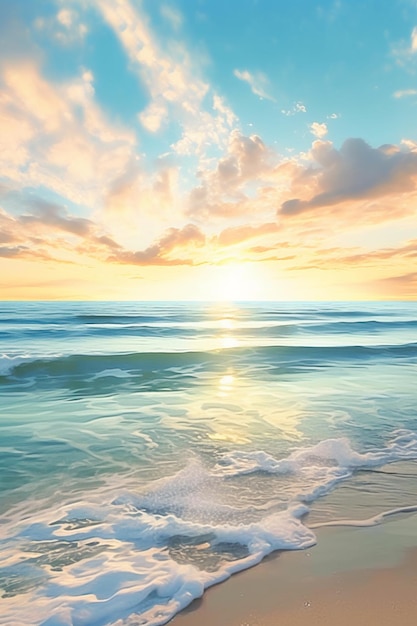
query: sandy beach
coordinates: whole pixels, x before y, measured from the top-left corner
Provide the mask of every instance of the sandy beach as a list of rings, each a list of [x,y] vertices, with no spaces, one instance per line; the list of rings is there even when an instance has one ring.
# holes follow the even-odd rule
[[[372,528],[323,528],[318,534],[318,543],[314,548],[299,552],[287,552],[273,555],[258,566],[233,577],[226,582],[208,590],[203,599],[197,601],[172,620],[172,626],[264,626],[317,626],[349,625],[414,626],[417,622],[417,516],[413,515]]]

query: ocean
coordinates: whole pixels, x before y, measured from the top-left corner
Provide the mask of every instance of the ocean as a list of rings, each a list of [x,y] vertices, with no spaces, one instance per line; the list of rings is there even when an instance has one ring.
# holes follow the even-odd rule
[[[0,304],[0,624],[11,626],[156,626],[164,624],[210,586],[256,564],[273,551],[311,548],[316,542],[315,528],[335,524],[369,526],[386,523],[392,515],[417,515],[417,303],[284,303],[260,302],[231,304],[156,302],[4,302]]]

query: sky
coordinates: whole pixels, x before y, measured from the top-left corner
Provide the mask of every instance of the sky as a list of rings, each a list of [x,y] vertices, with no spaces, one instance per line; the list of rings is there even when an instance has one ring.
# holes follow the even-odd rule
[[[417,292],[417,0],[78,0],[0,0],[0,299],[11,300],[414,300]]]

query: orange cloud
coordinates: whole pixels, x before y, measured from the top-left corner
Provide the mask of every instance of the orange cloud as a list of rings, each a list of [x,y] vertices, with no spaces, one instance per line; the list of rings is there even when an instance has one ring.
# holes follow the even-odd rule
[[[314,165],[304,169],[299,176],[299,182],[312,183],[316,191],[312,197],[305,199],[293,198],[282,203],[277,214],[287,216],[296,215],[312,209],[337,204],[344,201],[361,198],[382,197],[395,193],[415,190],[417,177],[417,152],[391,145],[385,145],[375,149],[371,147],[363,139],[347,139],[339,150],[335,149],[330,141],[315,141],[310,154]]]
[[[248,209],[249,198],[245,192],[245,184],[255,184],[257,188],[265,181],[269,181],[272,175],[274,155],[258,135],[245,136],[239,130],[235,130],[230,133],[228,146],[225,155],[219,159],[214,169],[206,170],[201,170],[197,173],[202,183],[191,191],[188,198],[188,214],[197,216],[222,215],[229,217],[233,214],[245,213]]]
[[[217,238],[218,242],[221,246],[228,246],[236,244],[258,237],[274,233],[278,230],[278,225],[275,222],[271,223],[267,223],[256,226],[245,225],[243,226],[227,228],[220,233]]]
[[[0,134],[2,138],[0,150],[0,168],[3,176],[21,186],[44,186],[65,198],[77,203],[97,206],[101,201],[103,190],[124,171],[133,157],[136,141],[134,133],[110,124],[95,102],[92,72],[84,70],[79,78],[63,84],[55,85],[44,78],[37,63],[20,59],[1,68],[0,79],[3,89],[0,105]]]
[[[408,273],[397,275],[393,275],[373,281],[372,286],[382,291],[391,299],[415,299],[417,292],[417,272]]]
[[[188,224],[181,229],[175,228],[169,229],[166,234],[155,243],[144,250],[135,252],[124,250],[120,250],[114,253],[109,259],[109,261],[134,265],[192,265],[196,263],[191,258],[186,259],[170,258],[170,253],[176,249],[183,248],[193,248],[200,247],[205,244],[206,239],[203,233],[193,224]]]
[[[300,176],[315,185],[316,192],[311,198],[304,200],[297,198],[285,201],[278,212],[281,215],[295,215],[312,209],[335,204],[351,199],[385,196],[397,192],[403,192],[407,190],[415,190],[417,177],[417,152],[410,150],[400,150],[397,146],[387,145],[372,149],[363,139],[347,139],[339,150],[335,149],[330,141],[314,141],[311,153],[311,158],[318,166],[306,168]]]

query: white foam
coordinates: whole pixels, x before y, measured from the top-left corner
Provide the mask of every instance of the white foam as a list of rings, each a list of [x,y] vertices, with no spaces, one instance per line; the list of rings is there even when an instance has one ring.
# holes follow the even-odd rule
[[[35,359],[30,354],[14,355],[9,355],[4,353],[0,355],[0,375],[6,375],[10,373],[15,367],[21,364]]]
[[[131,623],[153,626],[164,624],[176,613],[202,594],[205,588],[224,580],[234,573],[260,562],[266,554],[278,549],[301,549],[315,544],[315,534],[299,520],[309,509],[299,504],[284,511],[269,515],[255,523],[235,525],[227,524],[216,526],[185,521],[173,515],[161,515],[142,512],[133,513],[129,507],[117,506],[118,515],[110,510],[106,520],[97,526],[68,529],[69,521],[84,516],[99,518],[103,513],[85,507],[68,509],[67,520],[63,519],[59,525],[36,524],[26,529],[23,534],[25,541],[46,541],[52,546],[52,542],[68,540],[78,547],[88,546],[92,539],[106,548],[105,552],[66,566],[64,575],[49,570],[49,580],[31,596],[29,605],[23,604],[20,597],[3,598],[2,612],[10,622],[25,625],[40,624],[44,626],[88,626],[114,623],[127,624],[130,613],[140,613],[133,618]],[[247,546],[246,555],[233,561],[226,561],[215,571],[204,571],[190,564],[178,563],[168,553],[169,540],[176,536],[193,538],[210,537],[203,545],[203,549],[229,544]]]
[[[33,363],[39,360],[48,360],[58,358],[62,356],[62,353],[43,352],[45,353],[31,354],[27,353],[19,354],[10,354],[2,353],[0,356],[0,375],[7,375],[11,373],[13,369],[22,364],[29,363]]]
[[[374,516],[362,520],[346,519],[334,520],[326,522],[321,522],[311,525],[310,528],[314,529],[324,527],[344,526],[365,527],[369,527],[381,524],[387,518],[397,515],[417,512],[417,505],[411,505],[388,510]]]
[[[110,368],[99,372],[95,374],[91,377],[91,380],[97,380],[97,379],[110,377],[123,379],[124,378],[130,378],[131,374],[127,371],[123,370],[119,368]]]
[[[20,568],[27,564],[44,577],[36,589],[25,591],[25,603],[20,595],[2,598],[2,620],[21,626],[103,626],[108,625],[161,626],[210,586],[224,580],[237,571],[253,566],[274,550],[307,548],[316,542],[314,528],[329,525],[371,526],[381,522],[390,515],[417,512],[417,506],[394,509],[365,520],[338,520],[307,527],[302,520],[309,509],[301,500],[310,501],[327,492],[358,469],[372,467],[399,460],[417,458],[417,435],[409,431],[397,431],[386,447],[359,453],[352,449],[347,439],[331,439],[293,451],[285,458],[277,459],[263,451],[246,452],[238,451],[225,455],[212,471],[195,457],[184,468],[173,476],[155,481],[144,494],[102,492],[97,504],[69,504],[61,508],[51,520],[49,511],[37,512],[29,523],[22,523],[4,549],[11,576],[19,577]],[[250,522],[249,507],[238,508],[220,500],[222,486],[230,484],[229,477],[260,471],[292,478],[286,510],[258,507],[256,519]],[[54,568],[54,545],[62,551],[62,572]],[[214,568],[200,565],[217,557]],[[177,549],[186,551],[178,557]]]
[[[342,438],[324,440],[312,446],[296,449],[288,457],[277,460],[273,456],[261,451],[248,452],[238,451],[224,454],[215,469],[216,474],[228,477],[237,476],[261,471],[271,474],[291,475],[301,479],[304,487],[299,493],[292,496],[307,501],[311,501],[329,492],[337,483],[350,477],[355,470],[379,466],[397,461],[417,458],[417,434],[404,429],[393,432],[394,437],[385,448],[378,449],[362,453],[353,450],[348,439]]]

